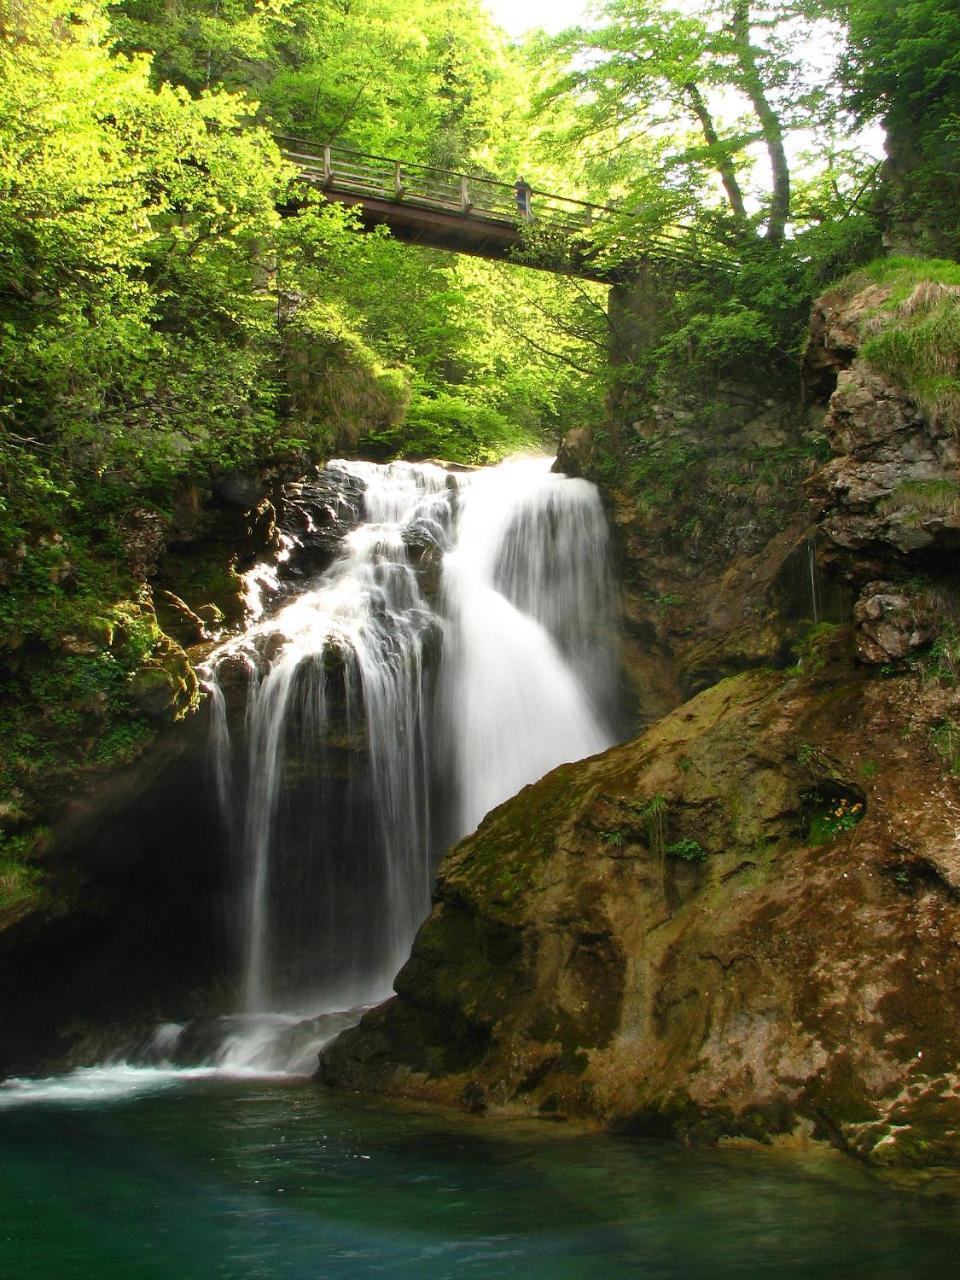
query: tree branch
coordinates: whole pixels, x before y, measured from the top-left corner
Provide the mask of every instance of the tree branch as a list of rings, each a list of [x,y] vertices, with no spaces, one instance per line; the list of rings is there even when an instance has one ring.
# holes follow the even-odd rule
[[[735,0],[731,27],[734,43],[734,50],[740,69],[744,90],[749,98],[759,121],[770,161],[772,178],[772,192],[766,238],[769,243],[782,244],[790,207],[790,175],[784,147],[782,126],[766,95],[757,59],[757,51],[751,43],[750,32],[750,0]]]
[[[714,162],[725,190],[731,208],[737,219],[747,222],[747,215],[742,194],[730,156],[718,149],[715,153]],[[690,81],[684,87],[691,107],[699,121],[705,138],[710,148],[718,148],[720,142],[710,111],[697,85]]]

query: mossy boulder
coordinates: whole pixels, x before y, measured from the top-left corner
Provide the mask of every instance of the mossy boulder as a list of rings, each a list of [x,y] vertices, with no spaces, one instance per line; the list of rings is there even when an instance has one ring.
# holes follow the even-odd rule
[[[939,696],[908,677],[875,680],[844,656],[850,639],[838,632],[825,662],[786,672],[752,672],[724,680],[668,715],[640,738],[586,762],[561,767],[496,810],[442,863],[434,907],[396,984],[397,996],[338,1039],[321,1057],[320,1078],[329,1086],[376,1091],[509,1114],[570,1115],[620,1129],[707,1141],[811,1133],[877,1163],[960,1163],[960,1079],[960,852],[953,820],[958,786],[931,748],[927,731]]]

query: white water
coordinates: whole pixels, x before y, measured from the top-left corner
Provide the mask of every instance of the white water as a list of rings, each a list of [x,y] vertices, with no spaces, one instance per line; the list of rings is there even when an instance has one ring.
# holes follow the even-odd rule
[[[235,906],[245,1012],[185,1027],[166,1023],[130,1056],[147,1068],[120,1062],[49,1081],[10,1081],[0,1092],[0,1105],[48,1099],[93,1100],[164,1087],[194,1061],[201,1073],[239,1074],[312,1071],[318,1049],[388,994],[429,906],[435,864],[446,846],[475,828],[486,812],[560,763],[585,757],[611,745],[609,717],[616,688],[612,635],[614,616],[605,520],[593,485],[549,473],[550,459],[537,457],[456,476],[431,465],[333,462],[327,470],[363,486],[363,509],[333,564],[290,602],[269,612],[280,581],[260,568],[250,574],[252,621],[247,631],[212,653],[204,676],[211,693],[213,770],[225,826],[235,857],[239,892]],[[432,573],[435,591],[428,597],[422,584]]]
[[[365,482],[364,522],[346,537],[339,558],[312,588],[217,651],[208,662],[207,679],[214,691],[214,756],[228,826],[235,832],[243,881],[241,921],[245,1009],[342,1007],[384,998],[428,902],[430,873],[429,732],[424,673],[424,646],[438,635],[438,620],[423,598],[404,540],[412,529],[439,547],[451,514],[447,473],[438,467],[337,462],[331,468]],[[229,731],[220,674],[240,661],[248,676],[244,742],[235,750]],[[331,830],[330,809],[340,819]]]
[[[243,890],[239,910],[246,1023],[233,1022],[216,1054],[220,1065],[271,1069],[305,1052],[277,1046],[308,1013],[370,1004],[385,998],[427,911],[435,864],[444,846],[473,830],[488,811],[560,763],[589,756],[611,744],[608,714],[616,680],[612,646],[613,598],[607,561],[607,530],[596,491],[589,483],[551,474],[547,458],[512,461],[477,473],[453,474],[437,466],[336,461],[328,469],[363,485],[362,520],[345,539],[338,559],[308,590],[212,654],[206,675],[213,692],[215,770],[227,825],[236,846]],[[240,669],[247,686],[244,726],[231,735],[224,676]],[[426,598],[410,549],[424,566],[442,564],[439,599]]]
[[[457,836],[472,831],[488,811],[559,764],[592,755],[610,745],[610,730],[602,723],[600,703],[612,676],[609,645],[610,592],[606,566],[606,529],[595,491],[587,482],[550,475],[548,461],[537,459],[507,464],[477,475],[464,491],[454,546],[443,562],[443,605],[449,621],[443,656],[443,708],[454,761],[458,803]]]

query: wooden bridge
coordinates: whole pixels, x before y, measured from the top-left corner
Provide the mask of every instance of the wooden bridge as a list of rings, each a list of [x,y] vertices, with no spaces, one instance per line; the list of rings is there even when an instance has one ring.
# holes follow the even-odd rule
[[[365,229],[384,225],[401,241],[492,259],[506,260],[541,269],[610,283],[621,274],[592,261],[591,233],[600,219],[614,210],[479,176],[467,175],[330,146],[320,146],[294,137],[280,136],[276,139],[285,157],[299,167],[302,179],[321,190],[327,199],[356,208]]]

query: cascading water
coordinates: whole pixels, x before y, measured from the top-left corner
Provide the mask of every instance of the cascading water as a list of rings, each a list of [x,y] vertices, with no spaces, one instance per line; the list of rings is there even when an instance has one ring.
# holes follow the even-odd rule
[[[611,744],[603,714],[615,684],[610,631],[612,594],[607,564],[606,527],[595,489],[585,481],[551,476],[548,462],[534,460],[508,464],[476,475],[463,492],[454,546],[443,561],[443,605],[449,621],[443,657],[443,722],[455,763],[458,837],[474,829],[486,812],[560,763],[589,756]]]
[[[307,1023],[305,1015],[369,1004],[385,998],[428,909],[434,867],[445,846],[475,827],[487,811],[558,764],[599,752],[612,742],[610,710],[617,690],[612,638],[614,613],[603,512],[592,484],[551,474],[549,459],[538,458],[459,475],[434,465],[332,462],[325,475],[353,494],[355,526],[344,538],[332,564],[300,593],[211,654],[204,675],[212,693],[212,746],[218,790],[241,885],[237,908],[246,1016],[220,1021],[213,1060],[228,1066],[284,1067],[304,1064],[318,1043],[343,1024],[328,1013]],[[245,700],[243,720],[229,709]],[[316,1034],[292,1037],[297,1024]]]
[[[405,543],[413,529],[439,546],[449,519],[448,476],[441,468],[337,463],[334,468],[364,481],[364,522],[346,536],[337,560],[311,588],[211,656],[206,675],[214,691],[214,751],[218,777],[228,779],[225,817],[234,830],[243,889],[240,911],[245,1006],[251,1013],[279,1007],[345,1006],[383,997],[405,954],[430,892],[429,738],[424,649],[438,638],[438,620],[425,601]],[[247,689],[241,764],[227,722],[223,680],[239,665],[246,674]]]

